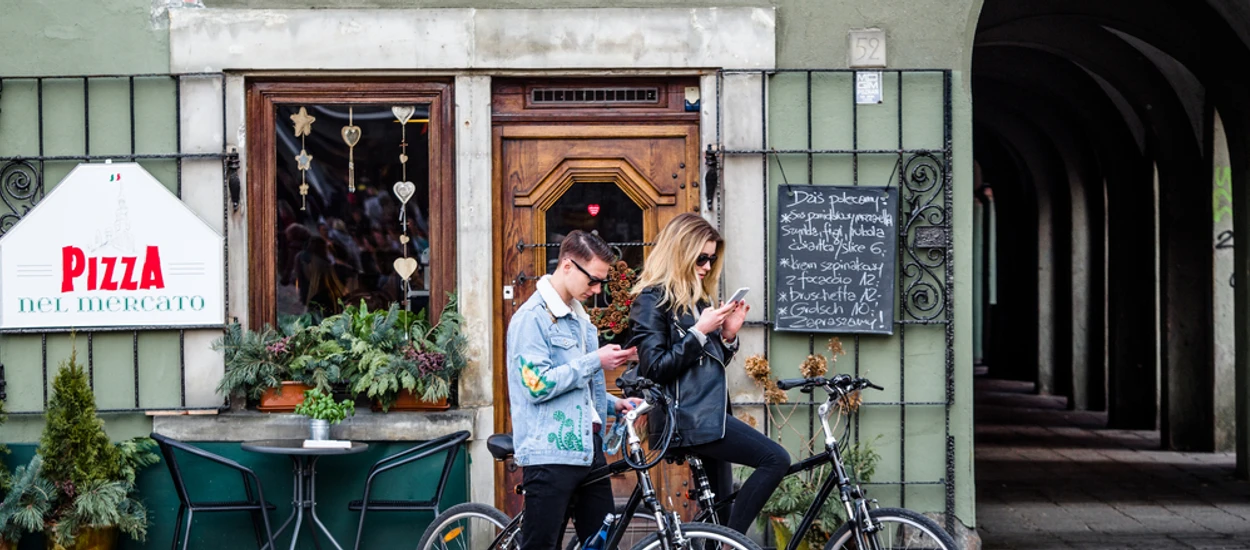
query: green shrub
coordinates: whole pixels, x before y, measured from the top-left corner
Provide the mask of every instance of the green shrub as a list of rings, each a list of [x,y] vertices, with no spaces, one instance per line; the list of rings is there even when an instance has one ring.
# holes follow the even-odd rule
[[[143,436],[114,446],[106,434],[103,421],[96,415],[95,399],[84,370],[76,361],[76,351],[61,367],[53,382],[53,392],[46,411],[46,422],[37,453],[42,462],[37,480],[26,488],[21,498],[25,503],[22,527],[29,527],[31,518],[40,510],[46,535],[67,548],[84,527],[115,527],[140,542],[145,539],[148,525],[147,510],[137,498],[135,480],[136,470],[159,462],[155,442]],[[28,476],[35,467],[33,463],[25,472]]]

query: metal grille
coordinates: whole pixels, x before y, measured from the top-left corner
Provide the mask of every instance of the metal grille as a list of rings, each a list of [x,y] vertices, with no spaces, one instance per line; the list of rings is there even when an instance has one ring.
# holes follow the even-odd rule
[[[627,88],[602,87],[592,88],[561,88],[544,87],[531,89],[531,103],[544,105],[557,104],[659,104],[659,89],[655,87]]]
[[[906,487],[920,485],[942,486],[944,490],[946,529],[954,533],[955,481],[955,445],[949,424],[954,397],[954,288],[952,222],[951,77],[950,70],[903,70],[879,71],[896,82],[893,115],[886,118],[883,106],[871,105],[877,130],[890,117],[898,137],[891,146],[861,147],[863,109],[856,104],[855,69],[823,70],[721,70],[717,76],[717,142],[708,148],[709,181],[722,181],[725,157],[758,158],[764,184],[762,196],[728,196],[709,187],[709,205],[719,200],[718,217],[723,214],[725,201],[763,201],[764,212],[772,216],[776,208],[771,199],[778,181],[785,178],[783,163],[806,162],[806,183],[816,184],[817,165],[848,163],[852,185],[860,185],[864,162],[893,162],[889,185],[897,185],[901,193],[898,208],[898,317],[895,322],[899,356],[899,400],[886,402],[865,397],[863,416],[893,409],[899,418],[899,479],[868,484],[898,487],[900,506],[906,506]],[[906,459],[909,449],[906,434],[907,410],[936,408],[944,414],[944,441],[945,476],[939,479],[907,479]],[[922,367],[908,364],[906,350],[907,336],[918,331],[942,331],[945,342],[945,384],[943,400],[908,400],[905,391],[908,370]],[[760,120],[744,121],[742,112],[725,113],[726,78],[753,78],[759,81]],[[941,112],[939,144],[932,147],[907,147],[904,108]],[[849,113],[850,124],[840,142],[848,146],[815,148],[813,119],[837,112]],[[784,126],[790,142],[805,134],[805,147],[771,148],[769,129],[780,111],[807,122]],[[846,84],[836,93],[813,94],[813,79],[843,78]],[[762,139],[760,148],[733,148],[725,144],[743,142],[735,131],[758,130]],[[764,224],[764,279],[766,289],[773,260],[769,222]],[[929,90],[929,97],[939,97],[940,105],[917,105],[926,95],[912,91],[921,100],[903,96],[910,87]],[[766,320],[748,323],[772,328],[771,288],[762,294]],[[808,439],[815,437],[814,407],[821,403],[808,394]],[[854,375],[861,374],[861,336],[854,335]],[[808,335],[808,353],[815,353],[815,335]],[[856,442],[860,439],[859,416],[853,429]],[[765,356],[770,352],[771,334],[765,338]],[[769,406],[760,402],[745,405]]]
[[[9,99],[0,120],[0,190],[0,237],[24,217],[46,196],[48,174],[63,174],[79,163],[109,160],[139,162],[148,165],[173,165],[176,195],[182,197],[184,161],[220,161],[223,169],[223,196],[238,201],[238,153],[227,151],[225,75],[220,73],[190,73],[186,74],[95,75],[0,77],[0,100],[7,91]],[[185,334],[188,329],[223,329],[223,326],[189,327],[144,326],[140,327],[73,329],[0,329],[0,347],[17,346],[13,339],[37,336],[41,347],[43,407],[47,406],[50,383],[48,351],[48,335],[75,333],[75,348],[81,351],[81,339],[85,337],[87,371],[94,388],[96,335],[129,333],[133,383],[133,407],[100,408],[101,413],[140,412],[155,410],[213,410],[221,407],[187,407]],[[141,335],[162,331],[177,334],[177,368],[180,392],[177,406],[144,406],[151,401],[140,394]],[[212,126],[220,125],[221,147],[219,152],[185,152],[182,141],[181,106],[184,83],[215,86],[221,107],[221,120],[199,122],[195,130],[213,132]],[[118,144],[116,139],[93,141],[92,125],[128,125],[129,144]],[[139,132],[140,120],[155,128],[173,128],[172,135],[146,136]],[[42,409],[10,411],[15,415],[43,414]],[[228,208],[222,201],[223,233],[227,227]],[[62,98],[81,95],[81,102],[74,106]],[[229,244],[223,244],[225,261],[228,274]],[[128,113],[126,120],[118,120],[118,111]],[[6,370],[0,364],[0,378]],[[162,145],[147,146],[148,141]],[[21,150],[5,150],[10,146]]]

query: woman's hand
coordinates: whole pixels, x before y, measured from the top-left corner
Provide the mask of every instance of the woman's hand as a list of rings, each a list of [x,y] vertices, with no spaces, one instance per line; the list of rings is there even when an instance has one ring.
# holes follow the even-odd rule
[[[736,306],[738,302],[731,302],[716,308],[707,308],[702,311],[698,320],[693,328],[705,335],[708,335],[721,328],[727,317]]]
[[[735,307],[725,317],[722,324],[721,335],[724,340],[732,341],[736,338],[738,332],[744,324],[746,315],[749,310],[749,306],[743,301],[738,301],[727,304]]]

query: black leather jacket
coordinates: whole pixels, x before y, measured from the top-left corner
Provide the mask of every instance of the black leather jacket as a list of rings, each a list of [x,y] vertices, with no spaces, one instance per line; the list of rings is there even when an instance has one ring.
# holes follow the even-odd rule
[[[669,306],[658,307],[663,291],[658,287],[649,287],[639,294],[631,304],[630,317],[631,337],[627,346],[637,347],[640,362],[637,374],[664,385],[675,400],[677,430],[673,446],[689,446],[712,442],[724,437],[726,417],[730,410],[724,367],[732,360],[734,351],[723,344],[719,329],[708,335],[706,344],[701,346],[696,336],[688,331],[697,322],[697,317],[689,312],[677,317]],[[648,421],[653,439],[664,430],[663,414],[651,414]]]

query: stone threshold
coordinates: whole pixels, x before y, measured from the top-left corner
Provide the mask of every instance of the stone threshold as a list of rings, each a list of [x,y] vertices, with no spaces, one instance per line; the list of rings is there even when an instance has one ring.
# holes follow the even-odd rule
[[[228,411],[215,415],[186,415],[152,416],[153,431],[175,439],[192,442],[241,441],[265,439],[282,439],[307,438],[309,434],[308,417],[289,413],[266,413],[255,411]],[[331,427],[331,438],[361,441],[426,441],[461,430],[473,431],[474,410],[468,409],[433,411],[374,413],[367,408],[357,408],[356,414]]]

